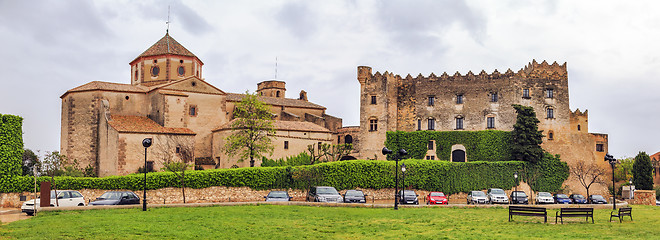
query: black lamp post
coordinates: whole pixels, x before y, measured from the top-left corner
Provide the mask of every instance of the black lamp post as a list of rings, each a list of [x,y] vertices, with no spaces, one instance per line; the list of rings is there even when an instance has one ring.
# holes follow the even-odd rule
[[[616,192],[615,183],[614,172],[616,161],[616,160],[613,156],[608,153],[607,153],[604,158],[605,161],[608,161],[611,166],[612,170],[612,181],[613,185],[612,189],[613,193],[612,201],[613,205],[613,210],[616,210],[616,200],[615,196]]]
[[[398,211],[398,202],[399,198],[398,185],[398,162],[399,158],[404,156],[408,154],[407,153],[405,149],[400,149],[396,155],[394,156],[395,160],[395,194],[394,209]],[[391,154],[394,152],[393,151],[386,148],[385,146],[382,150],[382,154],[385,155]]]
[[[518,175],[517,170],[515,173],[514,171],[514,176],[516,185],[515,186],[514,193],[513,197],[514,196],[511,202],[512,202],[512,204],[515,199],[516,203],[518,203],[517,192],[518,179]]]
[[[406,168],[405,163],[402,163],[401,167],[402,175],[402,190],[405,190],[406,189],[405,180],[405,174]]]
[[[145,158],[143,171],[144,171],[143,193],[143,211],[146,211],[147,209],[146,190],[146,186],[147,166],[147,148],[151,146],[152,144],[152,138],[145,138],[142,142],[143,147],[144,145],[145,151]]]

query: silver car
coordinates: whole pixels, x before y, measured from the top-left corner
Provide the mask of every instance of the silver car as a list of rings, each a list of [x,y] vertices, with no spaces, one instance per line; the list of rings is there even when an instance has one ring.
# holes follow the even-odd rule
[[[480,191],[472,191],[468,193],[467,200],[467,204],[485,204],[489,203],[487,195],[484,192]]]
[[[509,200],[507,196],[505,191],[501,189],[497,188],[492,188],[488,189],[488,199],[490,203],[499,203],[508,204],[509,202]]]
[[[290,197],[286,191],[272,191],[266,196],[264,196],[266,202],[285,201],[291,201],[292,197]]]
[[[316,186],[314,187],[310,187],[312,188],[308,191],[307,200],[307,201],[314,202],[328,202],[339,203],[343,202],[343,198],[342,197],[337,191],[334,187],[326,186]]]
[[[536,204],[552,204],[554,203],[554,199],[552,194],[548,192],[537,192],[535,200]]]

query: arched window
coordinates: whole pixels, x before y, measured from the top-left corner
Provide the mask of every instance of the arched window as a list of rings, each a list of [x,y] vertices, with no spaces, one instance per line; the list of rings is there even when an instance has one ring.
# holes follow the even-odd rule
[[[428,130],[434,130],[435,128],[435,119],[433,118],[429,118],[428,121]]]
[[[548,133],[548,140],[553,140],[554,138],[554,132],[551,130],[549,130]]]
[[[276,97],[280,97],[280,92],[279,89],[276,93]]]
[[[347,144],[352,144],[353,140],[351,135],[346,135],[344,138],[344,143]]]
[[[581,131],[581,127],[578,123],[577,128],[578,129],[576,130]]]
[[[421,119],[417,119],[417,130],[420,131],[421,129],[422,120]]]
[[[549,119],[553,119],[554,117],[554,109],[552,107],[548,107],[546,110],[548,120]]]
[[[455,129],[462,129],[464,128],[463,124],[464,120],[462,116],[457,116],[455,119],[456,124]]]

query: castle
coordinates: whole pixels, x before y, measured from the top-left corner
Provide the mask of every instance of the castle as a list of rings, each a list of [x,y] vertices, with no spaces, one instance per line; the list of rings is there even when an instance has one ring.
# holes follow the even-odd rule
[[[360,106],[360,117],[358,158],[372,158],[385,159],[381,152],[388,131],[473,131],[490,129],[509,131],[513,130],[517,115],[511,104],[518,104],[533,107],[540,122],[538,126],[545,136],[542,145],[543,149],[553,154],[560,154],[562,160],[572,166],[579,161],[592,162],[603,168],[608,168],[608,164],[603,159],[608,150],[608,134],[588,133],[588,111],[569,110],[569,101],[568,77],[566,64],[548,63],[544,61],[539,63],[534,60],[516,72],[509,69],[501,74],[497,69],[491,75],[482,70],[477,74],[470,72],[464,75],[457,72],[452,75],[444,73],[438,76],[432,73],[427,77],[420,75],[402,77],[389,72],[373,74],[371,67],[361,66],[357,68],[357,79],[361,85]],[[455,162],[471,161],[466,158],[465,148],[460,145],[452,146],[451,156],[442,157]],[[434,151],[429,151],[425,159],[438,159]],[[569,178],[566,185],[581,186]]]
[[[230,123],[233,118],[234,105],[243,98],[243,94],[227,93],[205,81],[203,77],[203,61],[167,34],[128,64],[131,69],[130,84],[115,83],[94,81],[71,89],[62,95],[61,126],[61,153],[79,162],[80,166],[93,166],[100,177],[134,173],[145,164],[145,150],[140,142],[145,138],[153,138],[154,142],[147,155],[147,168],[159,170],[163,167],[163,160],[189,149],[195,165],[222,168],[249,166],[249,162],[227,156],[222,149],[226,137],[231,134]],[[272,80],[259,83],[256,88],[260,99],[269,105],[274,117],[274,152],[268,158],[279,158],[298,154],[307,150],[307,145],[335,144],[337,133],[342,125],[342,119],[325,114],[326,107],[307,101],[307,92],[302,91],[297,98],[286,98],[286,82]],[[262,162],[257,158],[257,166]]]

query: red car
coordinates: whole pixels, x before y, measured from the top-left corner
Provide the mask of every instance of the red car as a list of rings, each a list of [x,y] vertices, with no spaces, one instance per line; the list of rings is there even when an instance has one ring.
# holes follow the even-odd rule
[[[428,205],[441,204],[447,205],[448,204],[448,200],[444,193],[442,192],[430,192],[427,197],[427,203]]]

